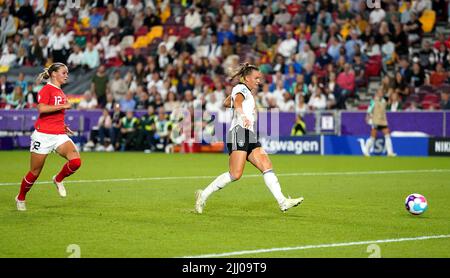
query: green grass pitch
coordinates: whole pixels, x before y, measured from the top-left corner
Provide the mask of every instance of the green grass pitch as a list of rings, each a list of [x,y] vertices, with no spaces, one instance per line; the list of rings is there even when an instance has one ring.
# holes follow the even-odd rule
[[[231,257],[351,257],[367,258],[374,253],[367,248],[373,240],[394,240],[376,243],[381,257],[450,257],[450,158],[440,158],[304,156],[272,155],[271,159],[285,195],[306,197],[302,205],[285,213],[281,212],[258,172],[251,164],[247,164],[244,177],[211,197],[202,215],[193,214],[195,190],[206,186],[217,175],[227,171],[228,158],[226,154],[175,155],[132,153],[82,153],[83,165],[77,173],[66,180],[68,197],[64,199],[59,197],[50,179],[62,166],[65,161],[56,155],[50,155],[38,181],[27,196],[27,212],[16,212],[14,199],[21,179],[28,169],[29,152],[0,152],[0,257],[67,257],[71,255],[70,244],[80,246],[80,257],[177,257],[231,253]],[[407,195],[415,192],[423,194],[428,199],[429,209],[422,216],[411,216],[404,208],[404,201]],[[414,237],[447,235],[447,237],[418,240]],[[265,253],[260,249],[282,248]],[[256,249],[254,253],[239,252]],[[344,243],[338,247],[331,244]],[[398,241],[407,237],[409,241]],[[285,247],[298,247],[289,250]]]

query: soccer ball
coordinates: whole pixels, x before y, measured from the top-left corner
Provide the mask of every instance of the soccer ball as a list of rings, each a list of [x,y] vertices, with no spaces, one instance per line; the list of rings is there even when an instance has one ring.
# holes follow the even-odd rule
[[[428,206],[428,204],[426,199],[423,195],[416,193],[415,193],[408,195],[405,201],[406,210],[412,214],[415,215],[419,215],[423,213],[427,210]]]

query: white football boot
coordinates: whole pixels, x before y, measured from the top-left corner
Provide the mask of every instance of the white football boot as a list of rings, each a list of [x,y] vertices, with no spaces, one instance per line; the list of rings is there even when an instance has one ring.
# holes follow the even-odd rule
[[[197,190],[195,194],[196,201],[195,205],[195,209],[196,213],[201,214],[202,214],[205,203],[202,199],[201,195],[202,195],[203,190]]]
[[[26,211],[26,205],[25,201],[22,201],[18,200],[18,196],[15,197],[15,199],[18,212],[19,211]]]
[[[62,182],[56,182],[56,176],[53,176],[52,180],[56,187],[58,192],[61,197],[66,197],[67,195],[66,190],[64,186],[64,183]]]
[[[280,205],[280,210],[284,212],[285,212],[289,209],[293,207],[295,207],[302,203],[304,199],[303,197],[295,198],[293,199],[289,197],[290,198],[286,198],[284,202]]]

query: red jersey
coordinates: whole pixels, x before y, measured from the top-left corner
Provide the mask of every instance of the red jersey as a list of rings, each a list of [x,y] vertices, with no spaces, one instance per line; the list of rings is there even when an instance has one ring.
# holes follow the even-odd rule
[[[35,124],[35,129],[40,132],[50,134],[65,134],[65,109],[50,113],[40,113],[38,118]],[[68,101],[63,91],[59,88],[51,84],[47,83],[38,93],[38,104],[55,105],[59,105],[64,104]]]

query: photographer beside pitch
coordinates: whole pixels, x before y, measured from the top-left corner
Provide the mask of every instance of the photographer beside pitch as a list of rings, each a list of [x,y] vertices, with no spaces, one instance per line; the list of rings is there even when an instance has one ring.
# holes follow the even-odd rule
[[[240,82],[232,88],[232,93],[224,102],[224,106],[233,109],[233,114],[232,121],[227,138],[227,146],[229,154],[229,171],[224,173],[219,176],[203,190],[196,191],[196,197],[195,212],[201,214],[208,198],[215,192],[223,188],[228,184],[241,178],[247,160],[260,170],[263,175],[265,183],[277,201],[281,211],[285,211],[300,204],[303,200],[303,197],[293,199],[284,197],[278,179],[272,169],[272,164],[267,154],[263,149],[258,141],[255,131],[256,115],[255,101],[252,94],[252,90],[257,90],[262,78],[259,70],[256,66],[245,63],[238,68],[231,76],[232,82],[237,76]]]

